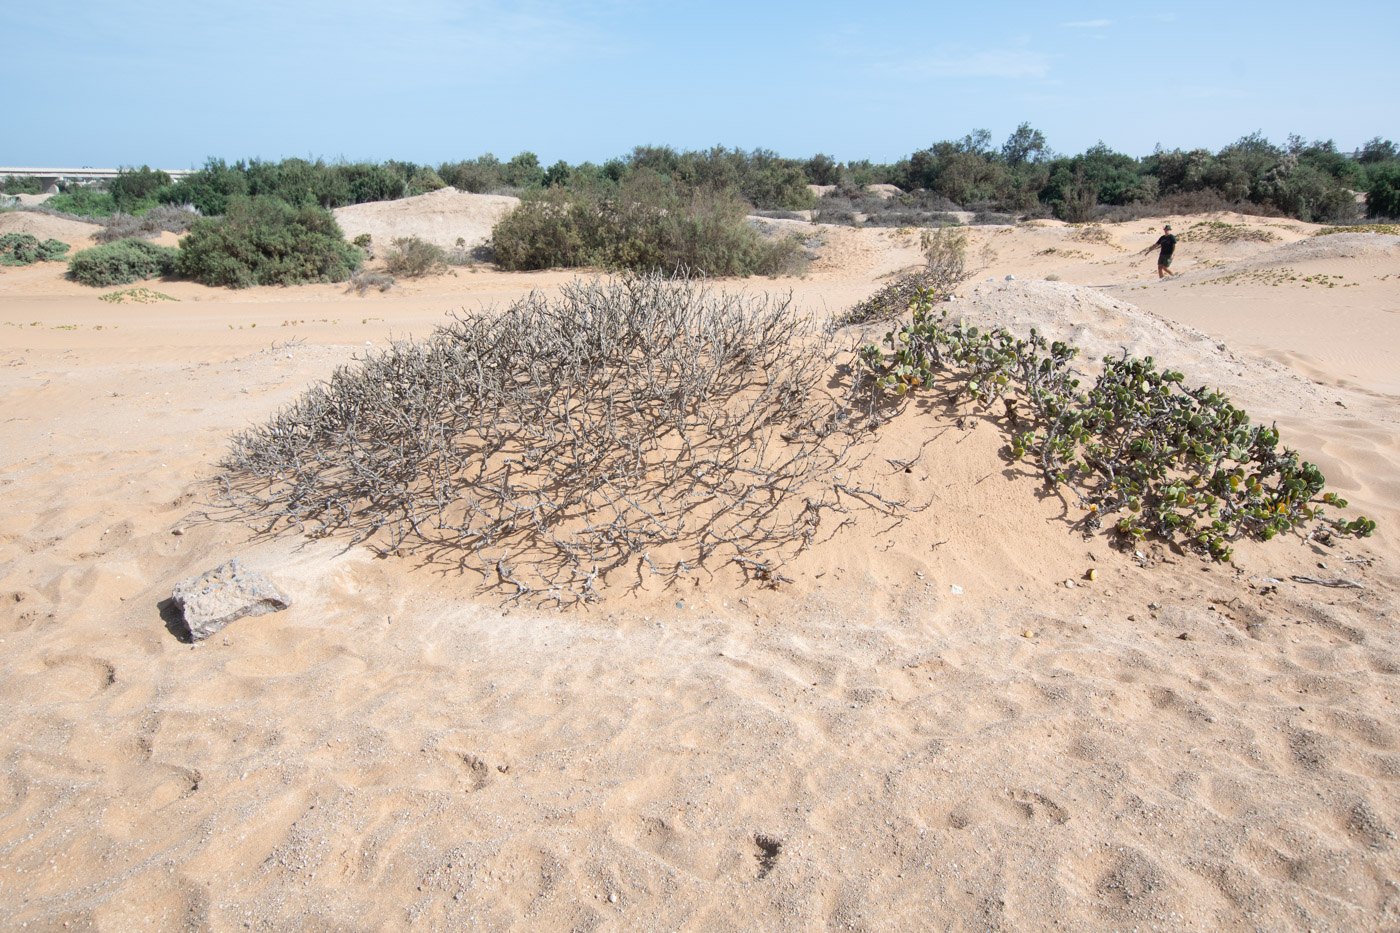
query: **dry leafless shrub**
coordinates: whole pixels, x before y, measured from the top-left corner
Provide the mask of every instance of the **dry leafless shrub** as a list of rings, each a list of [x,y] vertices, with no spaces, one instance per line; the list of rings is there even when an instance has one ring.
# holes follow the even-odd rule
[[[136,237],[148,239],[153,238],[164,232],[185,233],[200,216],[191,206],[158,205],[139,217],[118,212],[110,216],[93,238],[100,243],[109,243]]]
[[[796,314],[789,299],[715,294],[699,282],[650,276],[573,283],[554,300],[535,293],[502,312],[462,314],[422,343],[402,343],[345,367],[266,424],[238,434],[223,465],[222,500],[268,532],[291,528],[316,537],[346,531],[384,554],[412,550],[481,574],[483,585],[532,602],[569,603],[597,598],[602,581],[615,572],[636,583],[655,573],[669,578],[719,561],[738,564],[749,577],[777,584],[783,561],[812,542],[827,514],[861,506],[897,507],[874,492],[842,483],[860,436],[846,402],[823,389],[837,351]],[[826,536],[849,520],[821,528]]]
[[[386,292],[395,285],[396,281],[393,276],[368,272],[361,270],[350,277],[347,292],[354,291],[358,296],[362,297],[372,288],[382,292]]]

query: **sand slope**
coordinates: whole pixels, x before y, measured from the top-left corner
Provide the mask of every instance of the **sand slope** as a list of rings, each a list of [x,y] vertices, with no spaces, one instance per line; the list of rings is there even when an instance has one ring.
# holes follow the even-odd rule
[[[1377,321],[1400,297],[1386,238],[1333,242],[1231,216],[1280,239],[1180,246],[1181,280],[1161,283],[1128,254],[1156,238],[1146,222],[1107,227],[1108,243],[1061,225],[975,230],[986,267],[949,307],[971,319],[1064,334],[1094,353],[1151,353],[1279,425],[1380,530],[1368,541],[1241,543],[1233,567],[1152,545],[1130,553],[1072,534],[1061,502],[1002,458],[1003,425],[979,411],[910,404],[859,472],[862,481],[927,508],[898,518],[869,510],[785,569],[792,582],[768,589],[716,567],[665,587],[641,572],[611,581],[603,605],[561,614],[517,606],[417,554],[381,561],[338,540],[256,539],[241,525],[204,521],[206,486],[231,432],[263,418],[370,343],[427,331],[446,311],[558,286],[568,274],[444,276],[360,299],[335,286],[226,292],[183,283],[150,283],[180,301],[108,305],[46,265],[1,276],[0,691],[11,712],[0,725],[0,923],[67,929],[938,929],[1384,930],[1400,925],[1400,636],[1396,616],[1400,473],[1388,329],[1335,328],[1318,312]],[[821,256],[806,279],[718,283],[729,288],[788,290],[815,315],[840,309],[919,256],[909,233],[821,229]],[[239,622],[194,648],[160,606],[175,583],[235,555],[273,576],[297,601],[287,612]],[[1315,263],[1358,285],[1331,289],[1209,277]],[[1313,327],[1311,341],[1269,343],[1274,321]],[[1329,589],[1293,578],[1349,578],[1365,589]]]
[[[488,241],[493,225],[519,202],[519,198],[499,195],[476,195],[447,187],[422,195],[393,201],[365,203],[336,209],[332,212],[349,240],[365,232],[371,235],[373,244],[381,251],[390,247],[394,238],[415,236],[446,249],[452,249],[460,238],[468,250]]]

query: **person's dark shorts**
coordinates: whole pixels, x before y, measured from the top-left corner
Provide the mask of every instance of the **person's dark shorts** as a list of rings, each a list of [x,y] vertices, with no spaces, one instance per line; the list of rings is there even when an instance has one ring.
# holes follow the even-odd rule
[[[1171,256],[1163,259],[1159,259],[1159,265],[1165,267],[1170,267],[1172,260]]]

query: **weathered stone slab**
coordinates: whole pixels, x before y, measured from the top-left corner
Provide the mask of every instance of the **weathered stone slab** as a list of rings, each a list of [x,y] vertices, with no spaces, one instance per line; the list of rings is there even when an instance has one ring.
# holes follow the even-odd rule
[[[231,622],[246,616],[256,616],[289,608],[292,599],[283,593],[262,573],[247,569],[235,558],[215,569],[177,584],[172,595],[182,613],[192,641],[200,641],[217,632]]]

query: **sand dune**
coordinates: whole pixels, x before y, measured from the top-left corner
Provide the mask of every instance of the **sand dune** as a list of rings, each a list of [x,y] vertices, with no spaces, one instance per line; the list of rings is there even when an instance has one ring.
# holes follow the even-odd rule
[[[1154,545],[1127,552],[1072,532],[1060,501],[1002,458],[998,421],[911,404],[861,468],[861,480],[926,508],[895,518],[871,509],[784,568],[791,581],[772,589],[715,566],[666,587],[641,571],[609,581],[602,604],[560,613],[506,604],[501,593],[416,554],[381,560],[338,539],[258,538],[242,525],[204,520],[209,480],[232,432],[261,420],[366,347],[426,332],[449,311],[559,287],[571,275],[480,272],[420,280],[360,299],[335,286],[229,292],[183,283],[148,283],[179,301],[109,305],[47,264],[1,275],[0,692],[11,711],[0,729],[0,923],[37,929],[846,929],[1383,930],[1400,926],[1400,628],[1396,627],[1400,467],[1391,314],[1400,299],[1396,237],[1309,237],[1309,225],[1229,215],[1172,219],[1179,233],[1206,218],[1275,234],[1275,241],[1184,241],[1167,283],[1139,256],[1161,221],[1104,226],[1101,233],[1055,224],[973,230],[981,271],[948,307],[971,320],[1065,335],[1094,355],[1147,352],[1273,422],[1379,530],[1367,541],[1239,543],[1231,566]],[[716,283],[728,289],[789,291],[813,315],[840,311],[919,258],[909,232],[808,228],[822,243],[806,278]],[[234,556],[272,576],[296,601],[287,612],[239,621],[193,648],[160,606],[176,583]],[[1328,588],[1294,578],[1348,578],[1363,589]],[[1286,275],[1344,277],[1334,287],[1280,277]]]

